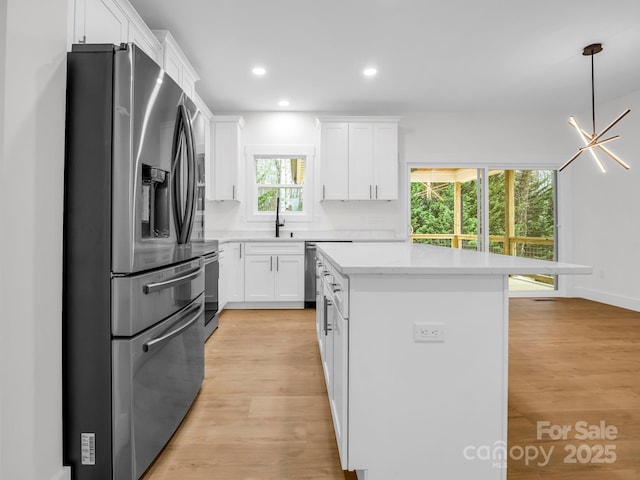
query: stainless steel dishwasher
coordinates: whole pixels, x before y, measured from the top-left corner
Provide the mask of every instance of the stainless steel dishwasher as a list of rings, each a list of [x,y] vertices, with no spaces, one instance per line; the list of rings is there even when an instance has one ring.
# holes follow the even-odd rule
[[[315,263],[317,243],[328,242],[334,242],[351,243],[351,240],[325,240],[321,241],[309,241],[305,242],[305,308],[316,308],[316,280]]]

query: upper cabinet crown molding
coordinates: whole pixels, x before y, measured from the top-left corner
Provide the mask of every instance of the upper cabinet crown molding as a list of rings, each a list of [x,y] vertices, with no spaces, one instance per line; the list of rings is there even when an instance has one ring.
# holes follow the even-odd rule
[[[212,120],[217,123],[221,123],[226,122],[233,123],[237,124],[240,128],[245,128],[245,121],[243,116],[237,115],[213,115]]]

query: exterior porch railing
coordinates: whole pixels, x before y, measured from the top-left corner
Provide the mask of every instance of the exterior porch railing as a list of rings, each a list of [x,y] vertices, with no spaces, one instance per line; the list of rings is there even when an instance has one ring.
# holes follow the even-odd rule
[[[554,238],[515,236],[511,237],[494,235],[489,235],[489,250],[493,253],[506,254],[514,256],[547,260],[554,260],[555,255]],[[433,234],[412,234],[411,237],[412,242],[419,243],[423,243],[448,247],[476,250],[477,246],[477,235]]]

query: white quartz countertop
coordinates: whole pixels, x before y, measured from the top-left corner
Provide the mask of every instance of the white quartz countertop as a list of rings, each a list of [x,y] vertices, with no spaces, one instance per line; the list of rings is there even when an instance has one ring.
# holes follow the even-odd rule
[[[318,250],[326,255],[343,275],[371,274],[519,274],[592,274],[592,268],[587,266],[539,260],[473,251],[409,243],[371,242],[373,243],[318,243]]]
[[[237,231],[235,232],[214,232],[207,235],[207,238],[216,239],[220,244],[232,242],[310,242],[381,242],[403,242],[408,241],[406,237],[395,236],[387,232],[327,232],[321,231],[317,232],[311,231],[294,232],[294,236],[292,238],[289,232],[284,232],[281,236],[276,238],[273,232],[257,231]]]

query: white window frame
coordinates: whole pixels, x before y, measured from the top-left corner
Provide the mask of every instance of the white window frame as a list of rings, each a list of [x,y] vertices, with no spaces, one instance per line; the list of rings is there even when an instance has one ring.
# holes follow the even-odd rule
[[[314,145],[251,145],[245,147],[247,192],[246,220],[253,222],[275,222],[275,213],[267,212],[261,212],[257,211],[258,187],[256,180],[256,158],[270,157],[275,158],[303,158],[305,162],[305,177],[303,187],[303,212],[280,212],[280,219],[284,219],[288,222],[309,222],[313,221],[314,183],[314,163],[316,150]]]

